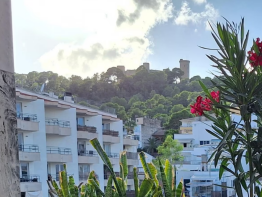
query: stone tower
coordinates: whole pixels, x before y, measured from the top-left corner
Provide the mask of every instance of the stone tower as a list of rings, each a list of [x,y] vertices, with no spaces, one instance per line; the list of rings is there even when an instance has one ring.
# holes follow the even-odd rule
[[[190,64],[190,62],[191,61],[187,60],[180,59],[179,64],[180,62],[180,68],[184,73],[184,74],[181,79],[189,79]]]

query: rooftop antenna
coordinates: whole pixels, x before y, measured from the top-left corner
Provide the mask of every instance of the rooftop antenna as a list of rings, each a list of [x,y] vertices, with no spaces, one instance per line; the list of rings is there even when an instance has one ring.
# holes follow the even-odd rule
[[[48,79],[42,84],[40,91],[42,93],[44,90],[45,84],[47,84],[49,82]]]

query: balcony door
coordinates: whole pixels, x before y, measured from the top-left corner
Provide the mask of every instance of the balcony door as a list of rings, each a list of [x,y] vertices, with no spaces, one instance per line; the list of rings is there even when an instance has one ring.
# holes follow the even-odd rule
[[[28,178],[29,174],[29,164],[27,163],[20,163],[20,177],[24,179],[30,179]]]
[[[103,123],[102,125],[102,129],[105,130],[110,130],[110,123]]]
[[[64,170],[64,168],[63,164],[56,164],[56,181],[59,181],[59,172]]]
[[[80,155],[84,153],[85,153],[86,147],[86,142],[84,141],[78,141],[78,154]]]
[[[85,126],[85,124],[84,117],[77,117],[76,121],[77,119],[77,125],[81,126]]]
[[[78,168],[79,172],[79,180],[87,180],[88,176],[90,172],[90,166],[86,164],[81,164],[83,165],[79,164]]]
[[[103,148],[106,153],[109,154],[111,153],[111,145],[109,144],[103,144]]]
[[[16,108],[17,116],[19,119],[21,115],[22,117],[22,103],[21,102],[17,102],[16,104]]]

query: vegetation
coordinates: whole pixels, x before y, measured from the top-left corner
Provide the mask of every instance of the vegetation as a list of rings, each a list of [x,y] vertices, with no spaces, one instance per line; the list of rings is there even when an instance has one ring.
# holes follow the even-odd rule
[[[175,141],[171,135],[169,135],[165,140],[157,149],[160,159],[165,160],[169,160],[172,165],[176,162],[174,161],[181,161],[183,158],[182,154],[181,156],[181,152],[183,149],[183,145],[176,140]]]
[[[180,125],[179,119],[192,117],[188,110],[196,95],[203,94],[201,87],[198,82],[200,80],[208,87],[212,86],[210,77],[202,78],[196,75],[189,80],[180,80],[183,73],[179,68],[170,69],[166,69],[156,72],[149,72],[143,67],[139,67],[133,76],[125,76],[122,71],[114,67],[109,69],[104,73],[96,74],[92,77],[83,78],[73,75],[69,78],[64,77],[52,72],[41,72],[39,73],[34,71],[27,74],[15,74],[16,86],[35,91],[40,91],[40,87],[45,83],[44,92],[52,92],[61,97],[65,91],[73,94],[75,102],[87,106],[103,109],[110,107],[115,109],[118,117],[125,121],[131,119],[133,120],[137,117],[141,117],[146,116],[150,118],[156,118],[162,121],[163,126],[167,129],[178,129]]]
[[[69,177],[69,181],[67,178],[66,166],[64,164],[64,171],[59,172],[59,179],[60,189],[55,180],[47,181],[49,188],[49,192],[51,197],[79,197],[79,193],[81,197],[123,197],[127,196],[126,192],[127,188],[127,180],[128,170],[126,153],[125,151],[120,154],[120,175],[121,176],[117,177],[114,171],[111,163],[108,157],[104,151],[96,138],[90,141],[109,170],[110,174],[106,188],[104,193],[100,188],[99,182],[96,178],[94,170],[90,173],[88,178],[87,183],[83,184],[82,183],[78,186],[75,185],[74,180],[72,176]],[[181,197],[182,195],[183,184],[181,180],[177,186],[176,184],[176,174],[173,167],[167,159],[166,161],[164,167],[159,159],[160,172],[158,171],[152,163],[146,163],[145,155],[143,152],[139,153],[139,154],[142,165],[144,169],[145,177],[143,181],[139,184],[138,176],[136,167],[133,170],[134,177],[135,195],[137,197]],[[156,176],[159,174],[161,178],[159,180]]]
[[[262,96],[262,60],[262,43],[259,39],[253,41],[253,45],[247,56],[246,50],[249,32],[245,33],[244,24],[244,19],[238,24],[227,22],[224,24],[217,23],[216,32],[213,27],[212,35],[219,49],[219,57],[212,55],[206,56],[215,63],[214,67],[224,76],[216,76],[212,83],[217,87],[219,91],[210,93],[204,84],[200,83],[206,95],[206,98],[198,97],[196,102],[192,107],[191,112],[200,115],[202,114],[213,122],[212,129],[206,130],[221,141],[215,150],[210,160],[214,160],[216,167],[220,160],[219,178],[226,172],[236,179],[234,179],[234,186],[238,197],[248,196],[242,192],[247,191],[249,197],[262,196],[260,188],[262,175],[262,128],[261,124]],[[258,129],[251,127],[252,120],[252,116],[258,117],[257,123]],[[240,120],[236,121],[231,118],[232,111],[240,115]],[[212,111],[215,115],[215,117],[207,114],[208,111]]]

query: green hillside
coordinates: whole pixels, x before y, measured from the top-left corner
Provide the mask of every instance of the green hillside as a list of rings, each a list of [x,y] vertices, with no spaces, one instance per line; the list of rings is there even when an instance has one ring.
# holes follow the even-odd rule
[[[126,120],[130,118],[145,116],[162,120],[162,125],[167,129],[178,129],[180,123],[178,120],[185,118],[192,117],[189,111],[189,106],[201,92],[201,88],[198,82],[200,80],[208,87],[213,86],[209,77],[202,79],[198,76],[194,76],[189,80],[180,80],[183,73],[178,67],[171,70],[169,68],[162,71],[153,72],[149,72],[142,66],[136,70],[136,74],[128,77],[124,75],[122,71],[115,67],[109,68],[106,73],[96,74],[92,77],[81,78],[80,76],[73,75],[69,78],[64,77],[52,72],[31,72],[27,74],[16,74],[16,86],[33,91],[40,91],[41,85],[47,81],[44,92],[53,92],[59,96],[63,96],[63,92],[72,92],[75,102],[84,105],[102,109],[109,107],[114,108],[119,118]]]

